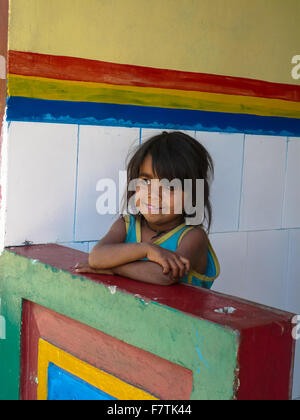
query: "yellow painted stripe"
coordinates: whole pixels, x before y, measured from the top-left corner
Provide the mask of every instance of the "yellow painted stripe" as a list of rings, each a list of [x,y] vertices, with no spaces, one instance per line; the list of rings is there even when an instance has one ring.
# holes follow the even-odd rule
[[[47,375],[49,362],[51,362],[60,368],[81,379],[95,387],[120,400],[158,400],[155,397],[135,387],[124,382],[117,378],[86,363],[80,360],[66,352],[54,346],[40,338],[39,343],[38,370],[38,381],[37,396],[38,400],[47,400],[48,394],[48,380]]]
[[[53,79],[14,75],[8,75],[8,92],[10,96],[17,96],[50,100],[59,100],[79,102],[114,103],[128,105],[147,106],[167,108],[196,110],[231,113],[248,114],[293,118],[300,118],[300,103],[292,101],[236,95],[231,95],[170,89],[155,88],[128,86],[119,86],[100,83],[66,81]]]

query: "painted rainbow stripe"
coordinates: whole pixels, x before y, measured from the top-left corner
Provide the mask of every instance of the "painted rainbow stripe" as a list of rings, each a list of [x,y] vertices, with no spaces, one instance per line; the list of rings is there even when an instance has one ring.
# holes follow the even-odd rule
[[[300,135],[300,86],[271,83],[246,79],[124,65],[69,57],[50,56],[38,54],[10,51],[9,58],[8,93],[9,97],[7,114],[8,120],[44,121],[89,124],[173,128],[283,135]]]
[[[63,370],[66,374],[70,374],[74,379],[74,384],[76,384],[76,378],[91,386],[96,390],[102,391],[104,399],[133,400],[158,400],[155,397],[129,384],[78,359],[72,355],[64,351],[40,338],[39,343],[38,368],[38,377],[37,400],[47,400],[49,387],[49,368],[55,367]],[[106,393],[111,398],[105,398]]]

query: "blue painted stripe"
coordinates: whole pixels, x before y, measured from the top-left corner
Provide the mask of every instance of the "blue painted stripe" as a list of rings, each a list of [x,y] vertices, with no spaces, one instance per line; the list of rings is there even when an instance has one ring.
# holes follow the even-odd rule
[[[89,384],[81,379],[58,367],[52,363],[49,363],[48,372],[48,401],[64,401],[79,400],[86,401],[109,400],[117,400],[117,399],[102,391]]]
[[[8,97],[7,120],[12,121],[49,122],[55,123],[97,125],[131,127],[175,129],[186,129],[200,131],[218,131],[237,133],[290,136],[300,136],[300,119],[276,117],[268,117],[245,114],[237,114],[163,108],[97,103],[54,101],[34,99],[19,97]]]

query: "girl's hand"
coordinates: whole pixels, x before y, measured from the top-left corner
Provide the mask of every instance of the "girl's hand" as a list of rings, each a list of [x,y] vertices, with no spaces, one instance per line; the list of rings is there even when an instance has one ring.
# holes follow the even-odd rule
[[[148,248],[147,254],[147,258],[151,261],[157,263],[162,266],[163,270],[163,274],[167,274],[170,273],[173,278],[176,279],[182,278],[184,275],[189,273],[191,266],[189,260],[185,258],[174,252],[165,249],[157,245],[151,244]]]
[[[75,272],[78,273],[86,273],[101,274],[110,275],[114,275],[114,272],[110,269],[95,269],[91,267],[90,266],[88,263],[80,263],[75,266]]]

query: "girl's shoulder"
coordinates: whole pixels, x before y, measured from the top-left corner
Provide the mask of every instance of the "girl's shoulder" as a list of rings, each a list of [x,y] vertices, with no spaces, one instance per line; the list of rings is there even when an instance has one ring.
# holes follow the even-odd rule
[[[186,242],[187,241],[191,241],[195,244],[209,245],[208,244],[209,241],[207,233],[202,225],[192,226],[186,225],[186,227],[183,231],[178,241],[178,247],[182,241]]]

